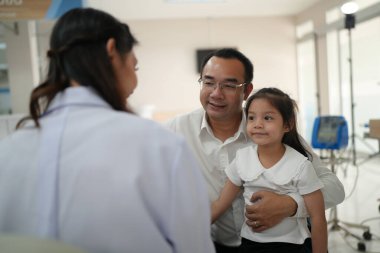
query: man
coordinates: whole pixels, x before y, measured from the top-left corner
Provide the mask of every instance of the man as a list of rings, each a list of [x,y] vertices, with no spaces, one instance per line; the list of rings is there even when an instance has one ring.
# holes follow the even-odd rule
[[[202,172],[208,184],[209,197],[211,201],[217,199],[226,179],[225,169],[234,158],[237,150],[253,143],[246,135],[245,130],[246,121],[243,112],[242,104],[252,90],[253,66],[249,59],[237,50],[225,48],[214,52],[205,58],[201,66],[201,75],[199,81],[201,86],[200,99],[203,108],[175,118],[168,122],[167,126],[185,137],[202,166]],[[272,192],[262,191],[252,195],[252,202],[259,201],[246,207],[247,224],[256,232],[260,232],[277,224],[284,218],[295,215],[305,217],[307,213],[301,196],[296,194],[291,196],[281,195]],[[234,202],[231,208],[212,225],[212,235],[217,252],[237,252],[240,244],[240,232],[241,226],[244,221],[244,201],[241,195]],[[319,159],[314,153],[312,162],[317,174],[324,184],[323,192],[326,208],[339,204],[344,200],[344,189],[337,177],[321,163]]]

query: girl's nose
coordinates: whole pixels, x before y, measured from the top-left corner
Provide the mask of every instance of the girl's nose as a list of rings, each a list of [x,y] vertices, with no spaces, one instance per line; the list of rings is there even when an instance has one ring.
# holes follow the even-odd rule
[[[254,127],[257,128],[262,128],[262,121],[260,119],[256,119],[254,122]]]

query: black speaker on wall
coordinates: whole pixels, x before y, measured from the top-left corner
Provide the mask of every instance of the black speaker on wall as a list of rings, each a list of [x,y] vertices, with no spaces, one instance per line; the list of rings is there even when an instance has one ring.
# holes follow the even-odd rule
[[[222,47],[220,48],[215,48],[201,49],[197,49],[196,52],[196,64],[197,72],[200,73],[201,71],[201,65],[205,57],[212,53],[213,52],[223,48],[227,48],[238,49],[235,47]]]
[[[211,49],[197,49],[196,52],[196,64],[197,72],[200,73],[201,71],[201,65],[203,61],[204,58],[213,52],[219,49],[220,48],[213,48]]]

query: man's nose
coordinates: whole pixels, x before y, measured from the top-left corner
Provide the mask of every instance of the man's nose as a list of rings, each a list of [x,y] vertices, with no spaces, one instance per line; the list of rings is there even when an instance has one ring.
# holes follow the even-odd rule
[[[211,94],[216,95],[223,95],[222,86],[218,83],[217,82],[213,88],[213,90]]]

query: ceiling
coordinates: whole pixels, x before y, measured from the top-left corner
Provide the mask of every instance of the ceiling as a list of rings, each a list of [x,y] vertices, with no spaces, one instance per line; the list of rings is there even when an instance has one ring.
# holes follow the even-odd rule
[[[111,0],[86,0],[86,5],[90,7],[101,9],[112,14],[118,18],[124,20],[168,19],[177,18],[205,18],[228,17],[269,16],[284,16],[295,15],[312,6],[316,3],[323,0]]]

